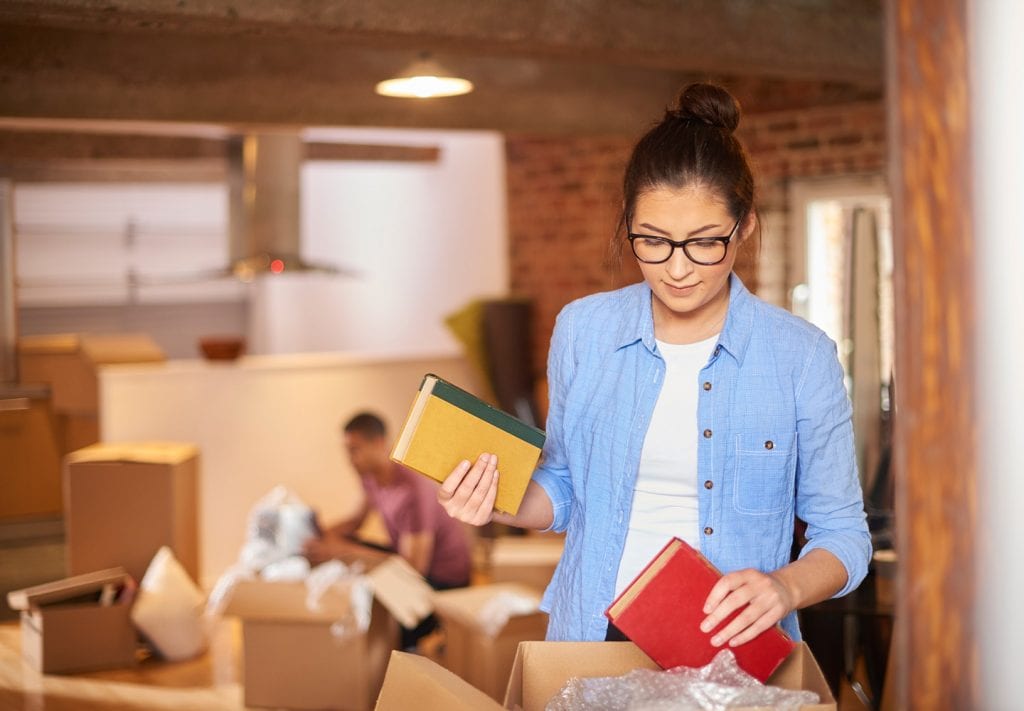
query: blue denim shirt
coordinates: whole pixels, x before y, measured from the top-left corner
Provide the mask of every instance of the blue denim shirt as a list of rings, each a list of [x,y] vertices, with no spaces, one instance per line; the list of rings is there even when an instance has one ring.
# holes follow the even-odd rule
[[[837,597],[854,589],[866,574],[871,551],[855,457],[850,406],[834,344],[820,329],[753,296],[733,274],[727,317],[716,348],[694,384],[698,391],[698,431],[679,434],[698,439],[700,551],[724,573],[748,567],[771,572],[790,562],[795,515],[807,523],[807,542],[800,555],[818,547],[830,551],[844,564],[849,578]],[[604,640],[608,624],[603,612],[612,601],[644,438],[666,372],[655,342],[650,287],[643,282],[615,291],[593,295],[568,304],[557,317],[549,355],[548,373],[550,392],[546,442],[542,462],[533,477],[549,495],[554,510],[553,531],[567,531],[565,550],[541,604],[550,615],[547,638],[553,640]],[[782,621],[783,628],[796,639],[800,638],[795,612]]]

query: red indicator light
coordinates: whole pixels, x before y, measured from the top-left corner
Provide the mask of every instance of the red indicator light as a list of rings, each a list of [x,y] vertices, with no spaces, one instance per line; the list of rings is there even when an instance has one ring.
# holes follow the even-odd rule
[[[285,270],[285,263],[280,259],[273,259],[270,264],[270,269],[274,274],[281,273]]]

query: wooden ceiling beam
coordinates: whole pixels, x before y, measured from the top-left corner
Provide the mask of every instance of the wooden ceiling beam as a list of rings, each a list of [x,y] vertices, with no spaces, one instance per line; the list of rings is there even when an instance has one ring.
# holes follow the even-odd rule
[[[882,4],[860,0],[832,0],[810,3],[802,0],[649,0],[643,3],[625,3],[618,0],[518,0],[511,2],[448,0],[349,0],[343,3],[315,3],[280,0],[207,0],[184,2],[172,0],[6,0],[0,6],[0,22],[38,27],[145,33],[204,33],[226,38],[326,40],[343,46],[403,50],[408,62],[412,54],[423,50],[533,59],[565,59],[684,72],[711,72],[880,84],[883,64]]]
[[[879,98],[880,87],[864,89],[844,82],[755,79],[750,77],[669,71],[574,60],[504,59],[482,56],[447,57],[459,72],[476,82],[477,90],[466,96],[421,101],[377,96],[374,83],[397,72],[410,57],[405,50],[359,48],[315,36],[300,42],[280,36],[236,35],[229,39],[209,33],[156,33],[85,30],[0,24],[0,116],[36,119],[117,120],[214,123],[226,128],[298,126],[378,126],[459,129],[482,129],[516,132],[637,135],[659,114],[683,84],[694,79],[717,79],[734,89],[747,110],[771,110],[830,102]]]

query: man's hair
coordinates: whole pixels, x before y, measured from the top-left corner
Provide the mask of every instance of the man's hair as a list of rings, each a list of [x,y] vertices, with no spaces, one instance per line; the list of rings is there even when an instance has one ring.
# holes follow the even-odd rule
[[[374,439],[386,436],[386,427],[382,419],[373,413],[363,412],[354,416],[344,425],[343,430],[346,434],[357,433],[368,439]]]

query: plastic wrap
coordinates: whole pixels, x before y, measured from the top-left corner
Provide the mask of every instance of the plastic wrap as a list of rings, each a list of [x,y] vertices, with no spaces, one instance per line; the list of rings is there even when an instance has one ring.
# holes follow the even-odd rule
[[[311,573],[309,562],[301,553],[306,540],[319,535],[314,511],[288,488],[279,485],[257,501],[250,510],[247,520],[246,539],[237,561],[218,578],[207,600],[207,615],[218,615],[222,612],[231,591],[238,581],[259,579],[280,582],[300,582],[306,580]]]
[[[540,600],[539,596],[531,596],[507,592],[502,592],[495,595],[482,606],[477,615],[477,620],[484,633],[491,637],[497,636],[509,621],[510,617],[530,614],[539,611]]]
[[[239,556],[239,563],[252,571],[260,571],[270,565],[291,557],[301,557],[305,541],[319,535],[314,512],[296,495],[284,486],[277,486],[253,505],[248,518],[246,542]]]
[[[697,668],[679,667],[665,671],[638,669],[617,677],[572,678],[546,706],[546,711],[686,711],[720,711],[744,707],[770,708],[785,711],[798,711],[802,705],[819,703],[818,694],[808,691],[794,691],[764,685],[738,667],[732,650],[723,649],[708,666]]]

